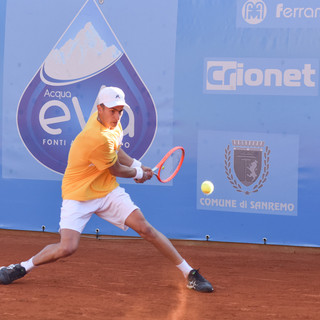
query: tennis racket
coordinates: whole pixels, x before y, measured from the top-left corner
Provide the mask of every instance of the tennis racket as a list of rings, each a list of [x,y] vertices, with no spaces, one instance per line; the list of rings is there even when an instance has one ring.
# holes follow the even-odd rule
[[[172,148],[162,159],[152,170],[155,174],[159,181],[163,183],[166,183],[172,180],[176,175],[180,169],[182,165],[184,159],[185,153],[184,148],[180,146],[179,146]]]

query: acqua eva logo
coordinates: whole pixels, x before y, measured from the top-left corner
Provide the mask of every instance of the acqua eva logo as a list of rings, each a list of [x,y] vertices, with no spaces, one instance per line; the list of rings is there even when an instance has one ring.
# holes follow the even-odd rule
[[[125,92],[127,102],[132,109],[126,108],[121,121],[124,131],[123,148],[130,156],[139,159],[144,155],[152,143],[157,129],[157,113],[152,97],[110,28],[101,12],[94,1],[88,1],[77,15],[43,63],[24,91],[19,102],[17,114],[17,124],[21,139],[33,157],[46,167],[58,173],[63,174],[67,164],[68,154],[72,141],[85,125],[87,120],[96,109],[98,92],[105,86],[113,86],[121,88]],[[68,31],[72,25],[72,32]]]

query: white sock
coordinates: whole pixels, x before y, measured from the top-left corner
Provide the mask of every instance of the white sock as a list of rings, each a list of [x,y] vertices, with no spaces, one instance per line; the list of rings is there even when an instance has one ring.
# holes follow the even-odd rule
[[[27,273],[32,270],[35,266],[33,263],[33,257],[31,258],[27,261],[21,262],[20,265],[25,268],[25,269]]]
[[[184,260],[183,260],[181,264],[175,266],[181,270],[185,278],[189,275],[190,271],[194,269]]]

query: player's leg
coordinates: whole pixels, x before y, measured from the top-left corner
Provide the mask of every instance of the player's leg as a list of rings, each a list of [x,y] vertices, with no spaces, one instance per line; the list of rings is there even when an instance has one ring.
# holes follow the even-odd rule
[[[79,245],[80,239],[80,232],[74,230],[68,229],[60,229],[60,243],[51,244],[47,246],[41,251],[33,257],[32,261],[35,267],[44,264],[50,263],[58,260],[58,259],[66,257],[72,255],[77,249]]]
[[[53,262],[63,257],[69,256],[76,251],[78,247],[80,238],[80,233],[76,231],[67,229],[62,229],[60,233],[61,237],[59,243],[51,244],[47,246],[32,258],[19,264],[12,264],[7,267],[0,267],[0,284],[9,284],[14,281],[23,277],[36,266],[48,263]]]
[[[80,239],[80,236],[84,228],[99,204],[99,200],[93,200],[82,202],[71,200],[64,200],[62,204],[60,223],[60,242],[46,246],[45,248],[33,257],[26,261],[21,262],[20,264],[13,264],[7,267],[0,268],[0,284],[8,284],[22,277],[36,266],[56,261],[61,258],[69,256],[75,252],[78,247]]]
[[[139,209],[136,209],[129,215],[125,222],[127,226],[135,231],[143,238],[151,243],[165,256],[176,265],[180,265],[184,260],[172,244],[167,237],[166,237],[160,232],[153,227],[145,218]],[[189,271],[192,269],[191,266]]]
[[[195,290],[201,292],[213,292],[212,285],[196,270],[191,268],[188,263],[184,260],[172,244],[169,239],[160,232],[153,227],[144,217],[140,210],[136,209],[129,215],[125,222],[126,225],[134,230],[142,237],[151,243],[165,256],[169,259],[180,269],[187,279],[188,281],[187,287]]]
[[[184,260],[172,244],[169,239],[160,232],[153,227],[144,217],[140,210],[136,209],[129,215],[125,222],[126,225],[134,230],[142,237],[154,245],[160,252],[174,263],[182,272],[188,281],[187,287],[190,289],[193,289],[200,292],[213,292],[213,288],[209,281],[208,281],[196,270],[191,268],[188,263]]]
[[[103,202],[99,208],[95,213],[100,217],[125,231],[129,227],[138,233],[142,237],[151,243],[166,257],[175,264],[187,279],[188,281],[188,287],[203,292],[212,292],[213,290],[211,284],[199,274],[199,272],[191,267],[181,256],[167,237],[153,227],[144,217],[140,210],[132,201],[130,197],[123,188],[118,187],[105,197]]]
[[[46,246],[43,250],[29,260],[22,263],[28,273],[34,266],[37,266],[53,262],[61,258],[69,256],[77,250],[79,243],[81,234],[85,226],[91,217],[97,205],[96,201],[90,201],[82,202],[71,200],[64,200],[62,204],[60,220],[60,242]]]
[[[118,187],[105,197],[103,202],[99,209],[95,212],[98,216],[107,221],[124,230],[127,230],[129,226],[144,238],[149,241],[161,252],[183,271],[186,276],[192,269],[183,259],[171,243],[165,236],[150,225],[146,220],[140,210],[132,201],[129,195],[125,192],[124,188]]]

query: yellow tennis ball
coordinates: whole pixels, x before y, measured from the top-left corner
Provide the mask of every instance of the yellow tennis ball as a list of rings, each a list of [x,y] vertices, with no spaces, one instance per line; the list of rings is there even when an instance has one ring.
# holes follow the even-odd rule
[[[201,190],[204,194],[208,195],[212,193],[214,190],[214,186],[212,182],[207,180],[208,181],[204,181],[201,185]]]

